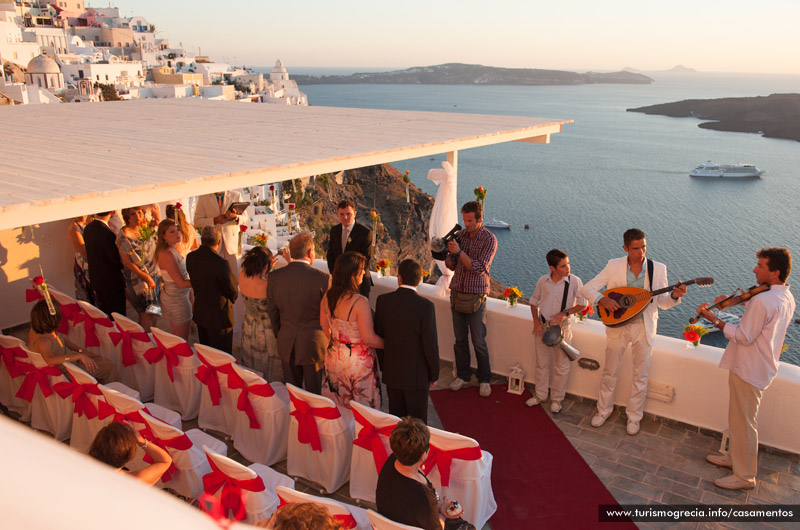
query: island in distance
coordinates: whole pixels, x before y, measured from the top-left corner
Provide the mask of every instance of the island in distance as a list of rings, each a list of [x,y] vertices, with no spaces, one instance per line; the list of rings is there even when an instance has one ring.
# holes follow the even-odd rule
[[[520,68],[505,68],[457,63],[448,63],[439,65],[418,67],[386,72],[364,73],[356,73],[348,75],[326,75],[322,76],[300,75],[292,75],[300,85],[325,84],[436,84],[459,85],[577,85],[607,83],[622,84],[648,84],[654,82],[652,78],[636,73],[623,71],[610,73],[587,72],[581,73],[567,71]]]
[[[766,137],[800,141],[800,94],[790,93],[788,94],[773,94],[769,96],[711,99],[695,99],[628,109],[629,112],[639,112],[647,114],[675,117],[692,117],[704,120],[715,120],[701,122],[698,127],[722,131],[759,133]]]

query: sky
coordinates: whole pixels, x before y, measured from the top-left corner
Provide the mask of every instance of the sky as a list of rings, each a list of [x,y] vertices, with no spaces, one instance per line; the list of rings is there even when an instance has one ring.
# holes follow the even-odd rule
[[[667,70],[679,64],[705,72],[800,73],[800,3],[796,0],[673,0],[669,2],[646,0],[567,0],[562,2],[527,0],[404,0],[400,2],[349,0],[250,1],[114,0],[110,4],[120,8],[123,16],[141,15],[157,27],[157,35],[215,60],[250,66],[271,66],[279,57],[287,67],[403,68],[457,62],[503,67],[611,71],[629,67],[645,71]],[[105,8],[108,0],[86,4]]]

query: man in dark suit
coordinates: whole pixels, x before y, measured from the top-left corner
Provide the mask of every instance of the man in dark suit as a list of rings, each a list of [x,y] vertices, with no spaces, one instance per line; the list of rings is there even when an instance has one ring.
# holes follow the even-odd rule
[[[84,231],[84,238],[91,283],[99,308],[110,316],[113,311],[122,315],[126,315],[125,281],[123,275],[123,267],[121,257],[115,242],[116,238],[113,232],[108,226],[108,222],[113,212],[103,212],[96,215],[95,220],[88,224]]]
[[[375,332],[385,340],[384,350],[378,354],[389,401],[389,412],[399,417],[413,416],[427,423],[428,399],[429,387],[435,384],[439,376],[439,361],[438,342],[434,303],[416,293],[416,287],[422,278],[422,269],[416,261],[408,259],[401,262],[398,268],[398,290],[381,295],[376,299]]]
[[[292,261],[285,267],[273,271],[268,275],[267,298],[267,311],[278,342],[278,353],[281,359],[286,382],[305,389],[310,392],[320,394],[324,364],[324,359],[328,341],[320,325],[320,308],[322,298],[329,288],[330,276],[312,267],[315,257],[314,242],[310,234],[304,232],[293,237],[289,246]]]
[[[372,231],[363,225],[355,222],[356,213],[354,203],[349,200],[343,200],[337,206],[337,211],[340,224],[333,226],[330,231],[327,252],[327,261],[329,272],[333,273],[336,258],[345,251],[354,251],[363,255],[367,261],[367,270],[372,262],[373,247],[372,243],[373,237]],[[359,289],[361,294],[368,298],[372,283],[371,275],[366,273]]]
[[[198,337],[200,343],[232,354],[234,318],[233,305],[238,296],[238,282],[227,260],[218,254],[221,241],[221,230],[215,226],[204,226],[201,235],[201,246],[187,255],[186,266],[194,293],[193,319],[198,327]]]

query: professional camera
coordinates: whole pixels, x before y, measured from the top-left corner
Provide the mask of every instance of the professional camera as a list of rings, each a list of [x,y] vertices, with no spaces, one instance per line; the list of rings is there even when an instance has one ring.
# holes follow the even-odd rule
[[[430,242],[431,254],[434,260],[444,261],[448,253],[447,244],[454,239],[460,243],[456,236],[457,233],[463,229],[458,223],[443,237],[433,237]]]

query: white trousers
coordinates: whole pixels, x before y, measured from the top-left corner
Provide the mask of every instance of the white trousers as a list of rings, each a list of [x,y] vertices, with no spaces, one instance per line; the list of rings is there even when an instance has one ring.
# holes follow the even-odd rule
[[[757,416],[763,391],[748,383],[743,380],[733,372],[729,372],[729,387],[730,391],[729,404],[729,429],[730,437],[729,446],[733,472],[737,477],[754,483],[757,472],[758,434]]]
[[[565,396],[567,383],[571,365],[569,358],[560,347],[548,347],[539,338],[534,339],[536,359],[535,384],[535,392],[540,401],[546,401],[549,387],[551,400],[555,402],[562,402]],[[564,341],[570,343],[572,339],[572,332],[569,326],[564,329]]]
[[[630,396],[627,403],[626,412],[629,420],[638,421],[642,418],[647,389],[647,383],[650,355],[652,348],[648,341],[643,318],[638,318],[631,322],[619,327],[606,327],[606,350],[605,363],[602,375],[598,398],[597,408],[599,413],[606,416],[612,412],[614,403],[614,392],[617,381],[619,364],[626,349],[630,343],[631,349],[633,376]]]

